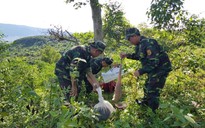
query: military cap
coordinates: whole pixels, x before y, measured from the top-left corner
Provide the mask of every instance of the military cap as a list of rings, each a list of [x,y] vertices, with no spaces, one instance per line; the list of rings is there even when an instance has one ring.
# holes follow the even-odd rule
[[[131,36],[136,35],[140,35],[140,31],[136,28],[130,28],[125,31],[126,40],[128,40]]]
[[[106,46],[104,42],[100,41],[96,41],[92,43],[89,45],[103,52]]]
[[[113,63],[113,59],[111,58],[106,57],[102,59],[104,60],[103,61],[107,62],[106,63],[106,64],[111,65]]]

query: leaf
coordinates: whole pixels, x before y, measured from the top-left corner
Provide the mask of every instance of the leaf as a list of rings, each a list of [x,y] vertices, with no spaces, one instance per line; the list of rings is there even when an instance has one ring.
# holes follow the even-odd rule
[[[178,122],[174,122],[174,124],[170,126],[176,127],[181,126],[182,123]]]
[[[5,112],[1,112],[0,115],[4,117],[9,115],[9,113]]]
[[[36,92],[32,90],[33,91],[29,91],[29,94],[33,96],[39,97],[39,94],[38,96]]]
[[[169,116],[167,117],[162,121],[164,122],[170,119],[172,116]]]
[[[168,108],[169,106],[169,104],[162,104],[161,103],[160,108]]]
[[[184,118],[190,122],[190,123],[195,124],[196,124],[195,120],[189,116],[187,115],[183,116],[186,117]]]
[[[58,115],[58,113],[54,111],[50,111],[49,113],[50,113],[52,117],[57,117]]]

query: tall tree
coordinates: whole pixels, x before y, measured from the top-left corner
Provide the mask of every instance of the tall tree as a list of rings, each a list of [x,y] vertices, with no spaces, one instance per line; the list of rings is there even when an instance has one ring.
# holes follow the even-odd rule
[[[94,40],[103,40],[103,35],[102,26],[101,11],[101,6],[98,1],[99,0],[90,0],[90,4],[92,12],[93,25],[94,29]]]
[[[87,3],[90,3],[90,6],[92,11],[92,15],[94,30],[94,40],[103,40],[102,22],[101,15],[101,5],[98,0],[87,0],[84,2],[75,2],[75,0],[66,0],[66,3],[70,3],[74,2],[74,5],[73,6],[77,9],[81,7],[83,5],[87,5]]]

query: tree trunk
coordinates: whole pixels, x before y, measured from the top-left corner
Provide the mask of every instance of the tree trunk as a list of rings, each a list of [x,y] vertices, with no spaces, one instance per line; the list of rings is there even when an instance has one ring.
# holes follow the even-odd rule
[[[102,26],[101,11],[101,5],[100,5],[98,0],[90,0],[90,4],[92,12],[93,25],[94,29],[94,40],[97,41],[95,40],[99,40],[103,41],[103,35]]]

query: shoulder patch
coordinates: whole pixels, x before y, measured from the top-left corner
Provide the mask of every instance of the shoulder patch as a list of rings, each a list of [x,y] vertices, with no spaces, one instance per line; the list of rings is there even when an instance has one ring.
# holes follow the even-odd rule
[[[146,51],[148,56],[150,56],[152,53],[150,49],[149,49]]]

